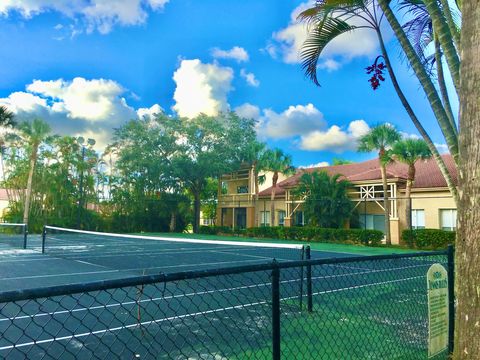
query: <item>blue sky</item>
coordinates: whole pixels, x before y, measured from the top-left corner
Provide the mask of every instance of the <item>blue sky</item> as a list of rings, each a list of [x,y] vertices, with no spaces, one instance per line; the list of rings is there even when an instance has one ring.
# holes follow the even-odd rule
[[[372,63],[379,53],[373,33],[366,32],[346,35],[327,49],[320,63],[319,76],[322,86],[317,88],[303,75],[297,54],[304,32],[303,26],[294,22],[295,14],[307,3],[293,0],[205,0],[201,1],[189,0],[61,0],[0,1],[0,101],[23,119],[40,116],[50,122],[54,131],[63,134],[96,137],[100,147],[109,141],[113,128],[132,118],[150,115],[163,109],[167,114],[175,112],[185,116],[193,116],[200,111],[211,113],[230,109],[258,119],[258,136],[272,147],[279,147],[292,154],[295,166],[330,162],[337,156],[355,161],[370,158],[373,154],[356,154],[355,140],[371,126],[381,122],[390,122],[407,134],[417,134],[388,80],[376,91],[371,90],[364,68]],[[401,59],[399,47],[394,43],[386,27],[389,49],[400,82],[412,105],[437,143],[442,144],[441,134],[422,91]]]

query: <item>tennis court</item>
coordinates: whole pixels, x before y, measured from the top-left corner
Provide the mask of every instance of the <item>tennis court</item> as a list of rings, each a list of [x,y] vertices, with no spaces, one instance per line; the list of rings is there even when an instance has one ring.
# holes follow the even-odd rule
[[[47,291],[13,291],[0,295],[0,358],[100,358],[231,359],[271,359],[272,276],[271,259],[276,258],[280,267],[279,290],[282,315],[282,335],[284,354],[306,352],[302,359],[333,358],[345,347],[344,341],[357,343],[349,358],[361,358],[377,335],[389,340],[380,350],[384,358],[396,353],[407,354],[412,358],[424,358],[426,331],[426,293],[424,289],[424,274],[432,262],[445,262],[446,256],[437,255],[409,258],[394,257],[368,261],[342,253],[312,252],[311,281],[312,312],[307,311],[306,266],[288,266],[290,260],[304,260],[306,252],[302,245],[280,246],[226,241],[216,242],[79,232],[50,227],[43,241],[41,236],[29,236],[27,249],[2,253],[0,286],[3,291],[30,288],[53,286]],[[369,331],[369,341],[357,336]]]

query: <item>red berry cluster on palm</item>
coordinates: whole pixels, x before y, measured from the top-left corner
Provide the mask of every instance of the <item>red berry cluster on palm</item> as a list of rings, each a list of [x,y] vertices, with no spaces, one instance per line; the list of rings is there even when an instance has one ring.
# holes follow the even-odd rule
[[[377,90],[380,85],[380,81],[381,82],[385,81],[385,76],[384,78],[383,74],[386,68],[386,65],[382,62],[377,61],[383,56],[378,56],[375,60],[375,61],[372,65],[367,67],[366,69],[366,73],[368,74],[372,74],[372,76],[369,80],[371,86],[373,90]]]

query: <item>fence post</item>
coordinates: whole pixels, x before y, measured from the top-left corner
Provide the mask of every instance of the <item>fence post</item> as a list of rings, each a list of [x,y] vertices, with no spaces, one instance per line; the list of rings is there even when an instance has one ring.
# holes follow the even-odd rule
[[[307,266],[306,272],[307,284],[307,308],[308,312],[312,312],[313,310],[313,300],[312,279],[312,265],[309,263]],[[311,260],[311,250],[310,246],[306,246],[306,260]]]
[[[45,252],[45,248],[46,236],[46,226],[44,225],[42,232],[42,254],[46,253]]]
[[[454,344],[454,333],[455,317],[454,280],[454,272],[455,268],[454,263],[454,247],[450,244],[447,251],[448,265],[448,279],[449,311],[449,327],[448,332],[449,336],[448,341],[448,348],[449,354],[453,354]]]
[[[273,265],[275,266],[272,270],[272,275],[271,273],[272,281],[272,360],[280,360],[281,356],[281,345],[280,322],[280,270],[277,263],[274,259]]]
[[[27,242],[28,228],[26,224],[25,224],[23,228],[23,249],[26,249],[27,247]]]

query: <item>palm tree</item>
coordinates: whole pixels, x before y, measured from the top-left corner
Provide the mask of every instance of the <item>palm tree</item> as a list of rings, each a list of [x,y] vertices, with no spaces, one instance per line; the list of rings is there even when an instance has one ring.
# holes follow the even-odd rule
[[[30,122],[24,122],[20,124],[20,130],[23,136],[30,147],[31,151],[29,157],[29,162],[30,162],[25,199],[23,222],[28,225],[29,217],[30,204],[32,193],[32,185],[33,177],[37,160],[39,146],[46,138],[51,129],[48,124],[42,120],[37,118]]]
[[[4,155],[6,147],[5,144],[7,143],[9,134],[8,129],[13,128],[16,124],[13,113],[8,110],[5,106],[0,106],[0,126],[7,130],[0,135],[0,163],[2,174],[2,179],[4,183],[6,179],[4,160]],[[7,188],[7,197],[10,201],[10,192]]]
[[[424,127],[412,109],[397,80],[382,35],[381,26],[384,16],[379,8],[378,0],[322,0],[316,2],[315,6],[306,10],[299,15],[299,19],[307,22],[309,30],[308,36],[302,47],[301,57],[303,61],[303,68],[306,75],[310,77],[313,82],[318,85],[317,71],[319,58],[327,45],[339,35],[359,29],[372,29],[376,33],[383,58],[394,88],[401,102],[415,126],[428,145],[446,181],[450,191],[456,202],[458,197],[457,190],[444,161]],[[430,79],[426,75],[428,79],[424,79],[426,92],[430,93],[429,100],[433,108],[448,144],[450,151],[456,159],[458,153],[458,142],[456,129],[452,124],[452,116],[449,116],[439,100],[438,94],[432,93],[435,89]],[[353,18],[361,21],[362,25],[352,25],[347,22]],[[414,3],[420,3],[416,0],[404,0]]]
[[[367,152],[378,151],[383,188],[383,203],[385,214],[385,231],[386,243],[390,245],[391,244],[390,223],[390,213],[388,197],[388,190],[386,170],[386,165],[389,160],[387,150],[402,138],[399,133],[395,128],[395,127],[389,124],[381,124],[372,128],[367,134],[360,138],[358,149],[359,152]]]
[[[351,185],[349,181],[342,179],[340,174],[329,176],[326,171],[316,171],[312,173],[305,173],[301,176],[299,185],[295,192],[306,200],[303,205],[304,213],[308,219],[309,224],[319,226],[326,228],[339,228],[343,226],[345,220],[349,219],[353,208],[353,204],[348,195],[348,190]]]
[[[253,172],[254,179],[255,195],[255,203],[259,202],[258,201],[259,191],[259,186],[265,179],[259,175],[262,170],[265,170],[267,163],[268,152],[266,148],[266,144],[258,141],[254,141],[247,147],[247,161],[251,164]],[[259,226],[258,217],[257,211],[255,214],[255,226]]]
[[[425,141],[418,139],[403,139],[403,140],[396,142],[393,147],[391,153],[393,158],[398,161],[408,165],[408,171],[405,194],[406,200],[406,219],[408,228],[411,228],[411,191],[415,178],[415,163],[420,160],[425,160],[432,157],[430,150]]]
[[[425,93],[444,136],[449,150],[457,164],[459,163],[458,137],[449,119],[446,111],[438,94],[433,82],[420,58],[412,45],[390,6],[391,0],[378,0],[378,3],[391,27],[405,54]],[[438,35],[438,38],[451,37],[451,33],[446,31],[446,27],[435,25],[435,20],[432,18],[434,33]],[[456,69],[458,64],[453,64],[456,62],[453,55],[450,53],[446,55],[447,59],[450,55],[449,67],[453,77],[459,74]],[[427,10],[431,16],[432,14],[427,4]],[[449,41],[448,39],[443,41]]]
[[[279,176],[279,174],[285,174],[285,175],[293,173],[295,169],[292,165],[292,159],[290,155],[286,154],[280,149],[277,148],[272,150],[267,150],[265,157],[265,170],[273,172],[272,179],[271,204],[271,226],[275,226],[275,204],[276,188]]]

